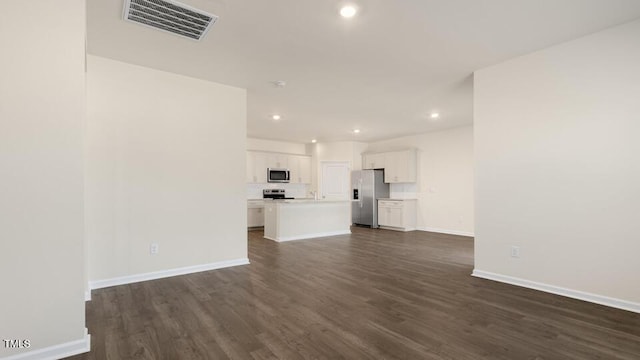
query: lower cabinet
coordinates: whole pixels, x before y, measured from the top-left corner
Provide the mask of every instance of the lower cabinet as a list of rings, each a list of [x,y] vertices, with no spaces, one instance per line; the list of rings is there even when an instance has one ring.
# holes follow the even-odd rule
[[[248,204],[247,225],[249,228],[254,227],[264,227],[264,205],[260,204],[261,205],[254,205],[250,204],[249,206]]]
[[[411,231],[416,229],[417,221],[417,209],[416,205],[417,201],[414,199],[385,199],[383,200],[378,200],[378,223],[380,227],[392,230],[405,231]]]

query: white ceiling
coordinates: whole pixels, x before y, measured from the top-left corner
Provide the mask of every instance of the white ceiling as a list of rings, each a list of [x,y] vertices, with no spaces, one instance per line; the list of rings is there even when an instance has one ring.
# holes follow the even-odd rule
[[[94,0],[87,2],[88,22],[88,53],[248,89],[248,135],[252,137],[300,142],[348,140],[369,141],[472,123],[472,75],[473,71],[508,59],[598,31],[640,17],[640,0],[355,0],[350,2],[360,7],[360,12],[352,19],[340,18],[338,11],[344,0],[181,0],[186,4],[208,11],[221,17],[203,41],[196,42],[121,20],[123,0]],[[442,115],[438,121],[429,121],[428,114],[436,110]],[[276,88],[270,82],[285,79],[286,88]],[[283,116],[277,123],[269,117],[275,113]],[[351,132],[356,128],[363,130],[357,136]]]

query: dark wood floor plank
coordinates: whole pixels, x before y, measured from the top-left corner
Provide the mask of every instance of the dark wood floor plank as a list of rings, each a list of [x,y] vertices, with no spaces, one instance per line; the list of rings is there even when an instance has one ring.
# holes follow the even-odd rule
[[[92,352],[71,358],[76,360],[133,359],[407,359],[496,360],[615,359],[640,360],[640,315],[537,291],[471,277],[473,266],[473,238],[423,232],[400,232],[354,228],[351,235],[282,243],[263,239],[261,231],[249,231],[249,265],[96,290],[87,304],[87,320],[92,339]]]
[[[282,339],[282,338],[270,332],[265,332],[258,335],[257,334],[257,338],[264,343],[267,348],[279,359],[283,359],[298,360],[304,359],[301,353],[296,352],[294,348],[288,346]]]

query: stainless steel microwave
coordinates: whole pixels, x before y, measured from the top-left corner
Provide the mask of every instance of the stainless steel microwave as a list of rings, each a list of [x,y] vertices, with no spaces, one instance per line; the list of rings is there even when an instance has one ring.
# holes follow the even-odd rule
[[[267,181],[270,183],[289,183],[290,181],[290,172],[288,169],[268,168],[267,171]]]

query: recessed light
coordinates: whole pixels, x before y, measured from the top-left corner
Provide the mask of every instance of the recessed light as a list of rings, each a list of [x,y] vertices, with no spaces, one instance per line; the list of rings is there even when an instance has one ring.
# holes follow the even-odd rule
[[[275,115],[272,115],[272,119],[275,120],[276,120],[276,121],[281,119],[281,116],[277,114],[273,114]]]
[[[353,133],[357,134],[360,133],[360,129],[355,129],[354,128]]]
[[[340,15],[345,18],[349,18],[353,17],[357,13],[357,9],[354,6],[348,5],[343,7],[340,10]]]
[[[316,139],[312,139],[311,141],[312,143],[316,143],[318,141]]]
[[[436,112],[432,113],[431,112],[430,118],[433,119],[438,119],[440,116],[440,114]]]

